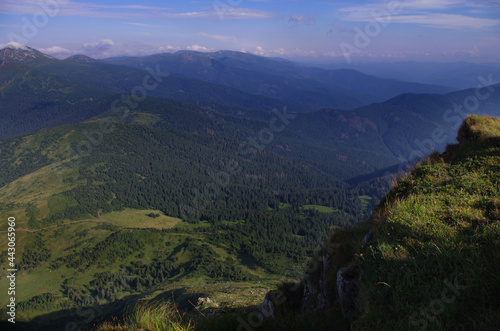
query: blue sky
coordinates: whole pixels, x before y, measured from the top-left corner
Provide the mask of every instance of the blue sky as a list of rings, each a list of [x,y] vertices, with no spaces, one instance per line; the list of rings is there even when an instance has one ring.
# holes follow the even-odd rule
[[[21,42],[58,58],[64,58],[74,54],[84,54],[97,58],[124,55],[143,55],[187,49],[201,51],[213,51],[224,49],[249,52],[266,56],[274,56],[311,61],[383,61],[394,60],[500,62],[500,0],[410,0],[386,1],[216,0],[206,1],[100,0],[0,0],[0,45],[12,41]]]

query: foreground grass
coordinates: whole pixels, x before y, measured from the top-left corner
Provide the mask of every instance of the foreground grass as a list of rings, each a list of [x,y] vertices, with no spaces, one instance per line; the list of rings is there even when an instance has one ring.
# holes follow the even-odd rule
[[[290,313],[277,320],[262,319],[259,315],[261,305],[233,308],[208,306],[204,307],[198,307],[189,313],[183,312],[171,301],[155,301],[147,301],[137,304],[129,314],[123,319],[112,318],[112,320],[94,326],[93,331],[152,330],[163,330],[182,331],[187,330],[202,331],[267,330],[279,331],[300,330],[341,330],[347,327],[346,323],[337,319],[337,315],[332,315],[321,313],[314,313],[299,315]]]
[[[394,188],[373,214],[372,220],[375,239],[372,245],[363,249],[358,258],[364,269],[363,287],[367,302],[366,311],[353,325],[354,329],[367,330],[500,330],[500,199],[500,120],[474,116],[467,119],[459,133],[460,145],[450,146],[443,156],[432,155],[428,161],[415,167],[411,174],[399,180]]]
[[[147,330],[170,331],[185,331],[194,330],[194,324],[186,314],[180,312],[175,304],[169,301],[165,302],[142,302],[137,304],[132,311],[132,313],[126,317],[124,321],[115,320],[110,322],[106,322],[94,329],[97,331],[124,330]]]

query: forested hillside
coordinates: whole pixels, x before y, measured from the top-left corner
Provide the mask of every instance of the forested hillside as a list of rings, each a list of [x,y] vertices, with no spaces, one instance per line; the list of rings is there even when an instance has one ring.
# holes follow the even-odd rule
[[[247,138],[253,130],[236,125],[238,121],[224,121],[182,107],[182,103],[163,104],[152,100],[143,106],[161,105],[170,111],[157,110],[152,113],[132,112],[124,122],[109,113],[90,121],[43,130],[33,135],[0,141],[2,156],[0,216],[17,218],[19,254],[18,269],[26,276],[19,279],[19,285],[28,288],[19,298],[22,308],[21,319],[27,320],[52,311],[63,325],[69,317],[56,311],[97,304],[108,314],[127,297],[164,289],[208,282],[237,281],[274,283],[284,272],[296,276],[302,262],[333,227],[353,224],[366,215],[377,200],[375,186],[351,187],[309,163],[264,149],[247,153],[241,152],[241,142],[233,137],[232,132]],[[44,287],[29,287],[30,279],[37,279]],[[2,249],[2,261],[7,258],[5,245]]]
[[[369,330],[496,330],[500,325],[500,316],[498,311],[500,286],[499,280],[500,210],[500,118],[469,116],[458,131],[458,144],[448,146],[444,154],[433,153],[408,174],[400,177],[395,186],[384,198],[366,221],[357,226],[334,230],[319,250],[315,251],[300,281],[284,281],[266,295],[263,304],[228,312],[219,307],[197,308],[211,314],[211,318],[197,319],[197,313],[182,316],[174,303],[145,300],[122,320],[102,323],[95,330],[131,329],[151,326],[158,316],[160,325],[172,325],[181,330],[233,330],[250,326],[256,330],[334,330],[338,329]],[[146,312],[148,318],[137,318]]]

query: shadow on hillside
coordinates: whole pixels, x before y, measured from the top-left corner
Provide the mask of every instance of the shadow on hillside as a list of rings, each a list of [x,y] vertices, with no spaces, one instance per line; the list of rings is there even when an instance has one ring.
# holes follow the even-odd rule
[[[70,331],[83,330],[90,330],[95,326],[112,317],[116,318],[120,320],[136,305],[139,300],[149,296],[152,292],[148,293],[127,296],[121,300],[117,300],[109,304],[88,306],[70,309],[65,309],[41,315],[28,322],[22,322],[18,321],[14,324],[4,321],[0,321],[0,330],[45,331],[72,330]],[[187,293],[186,288],[178,288],[168,291],[166,291],[152,298],[153,301],[173,301],[178,305],[180,311],[186,311],[193,310],[197,302],[199,297],[206,297],[206,293]]]
[[[471,156],[479,157],[490,156],[495,156],[500,155],[500,137],[492,137],[483,139],[481,141],[470,144],[462,144],[448,145],[447,149],[443,154],[445,161],[458,162],[462,161],[467,158]]]
[[[446,151],[442,153],[446,160],[459,161],[472,155],[477,156],[492,156],[500,154],[500,150],[492,151],[491,148],[500,148],[500,138],[496,137],[484,138],[478,145],[477,143],[468,151],[464,151],[460,145],[448,145]],[[389,167],[376,170],[372,172],[347,179],[345,182],[351,185],[355,185],[372,180],[380,179],[389,175],[397,175],[402,173],[411,169],[413,163],[409,162],[397,164]]]
[[[365,174],[350,178],[344,181],[350,185],[355,185],[372,180],[379,179],[391,175],[396,175],[404,171],[408,170],[410,164],[404,163],[401,163],[388,167],[376,170],[370,173]]]
[[[207,294],[202,292],[192,293],[188,294],[186,288],[178,288],[172,290],[163,292],[152,299],[154,301],[170,301],[175,302],[181,311],[191,310],[194,309],[198,302],[198,298],[207,296]]]
[[[12,323],[5,324],[4,321],[0,322],[0,330],[13,330],[46,331],[70,330],[74,331],[79,330],[91,330],[92,327],[113,316],[120,319],[126,311],[132,309],[137,301],[145,296],[143,295],[130,295],[122,299],[109,304],[88,306],[70,309],[65,309],[38,316],[27,322],[16,322],[14,328]]]

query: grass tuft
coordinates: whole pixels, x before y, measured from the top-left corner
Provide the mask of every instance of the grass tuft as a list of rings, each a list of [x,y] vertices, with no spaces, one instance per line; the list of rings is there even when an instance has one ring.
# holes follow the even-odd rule
[[[141,302],[136,305],[129,316],[126,317],[124,321],[119,321],[115,318],[111,321],[106,322],[95,328],[95,331],[107,331],[118,330],[122,331],[143,330],[172,331],[185,331],[194,330],[194,324],[186,314],[179,311],[177,306],[170,301],[157,301],[153,302]]]

